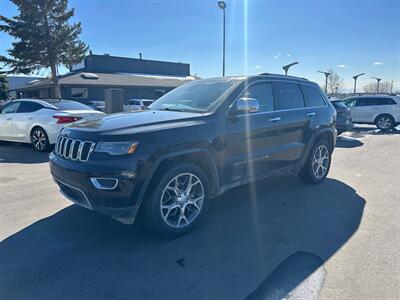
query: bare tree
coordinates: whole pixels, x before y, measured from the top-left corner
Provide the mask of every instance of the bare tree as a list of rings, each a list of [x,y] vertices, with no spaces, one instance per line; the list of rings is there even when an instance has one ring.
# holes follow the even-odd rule
[[[334,73],[333,69],[328,70],[328,72],[332,74],[328,77],[328,86],[327,91],[328,89],[328,94],[332,95],[340,93],[342,93],[342,92],[344,88],[344,82],[342,78],[335,72]]]
[[[392,82],[386,81],[379,83],[379,93],[391,93],[393,89],[392,86]],[[377,82],[374,82],[364,86],[363,89],[365,93],[377,93]]]

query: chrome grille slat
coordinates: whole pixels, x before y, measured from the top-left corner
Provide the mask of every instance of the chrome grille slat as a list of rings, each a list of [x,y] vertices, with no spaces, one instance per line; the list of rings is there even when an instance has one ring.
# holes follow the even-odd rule
[[[89,158],[90,154],[94,151],[95,143],[90,141],[83,141],[66,137],[64,136],[59,136],[57,139],[56,144],[54,149],[54,153],[60,157],[71,160],[76,161],[86,162]]]

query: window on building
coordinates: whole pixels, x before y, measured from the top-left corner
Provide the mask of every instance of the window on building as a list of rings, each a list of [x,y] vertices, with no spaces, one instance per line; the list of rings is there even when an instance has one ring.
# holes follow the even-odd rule
[[[312,107],[325,106],[325,102],[321,94],[317,88],[309,85],[303,85],[301,86],[304,94],[306,106],[308,107]]]
[[[302,94],[298,85],[294,83],[285,82],[281,82],[277,84],[278,99],[276,100],[275,110],[281,110],[301,108],[304,107],[304,102]]]
[[[162,96],[166,93],[166,90],[162,89],[156,89],[154,92],[155,98],[157,99]]]
[[[71,88],[71,94],[72,98],[88,98],[88,89],[86,88]]]
[[[264,83],[260,83],[251,86],[244,92],[243,96],[256,99],[259,103],[259,111],[264,112],[273,111],[274,109],[274,103],[272,85],[270,84]]]

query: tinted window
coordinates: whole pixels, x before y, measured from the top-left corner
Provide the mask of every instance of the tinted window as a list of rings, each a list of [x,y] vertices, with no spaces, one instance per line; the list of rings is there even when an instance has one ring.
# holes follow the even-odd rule
[[[271,84],[262,83],[260,84],[256,84],[251,86],[245,91],[243,95],[250,98],[253,98],[259,101],[260,112],[261,111],[267,112],[269,111],[273,111],[274,109],[274,102],[272,86]]]
[[[332,101],[332,105],[336,108],[346,108],[347,106],[341,101]]]
[[[304,103],[302,94],[298,85],[294,83],[278,83],[277,86],[278,98],[275,105],[275,110],[279,110],[290,109],[300,108],[304,107]]]
[[[132,105],[140,105],[140,102],[136,100],[132,100],[132,102],[131,100],[129,104]]]
[[[359,98],[361,99],[357,99],[356,105],[357,107],[362,106],[369,106],[376,105],[376,99],[370,98]]]
[[[43,108],[43,107],[41,104],[33,102],[21,102],[21,103],[18,109],[18,113],[27,113],[34,112]]]
[[[311,107],[321,106],[325,106],[325,102],[318,89],[312,86],[308,85],[302,85],[302,89],[304,93],[305,100],[306,106]]]
[[[376,105],[392,105],[396,104],[394,100],[389,98],[377,98],[376,101]]]
[[[152,104],[154,102],[149,100],[144,100],[143,102],[145,106],[148,106]]]
[[[91,108],[90,107],[78,102],[70,101],[59,101],[61,102],[53,103],[51,104],[61,110],[91,110]]]
[[[354,107],[356,102],[356,99],[345,99],[347,100],[343,101],[346,105],[346,106],[350,107]]]
[[[1,109],[1,113],[3,114],[12,113],[16,113],[17,110],[21,102],[14,102],[10,103],[6,105]]]

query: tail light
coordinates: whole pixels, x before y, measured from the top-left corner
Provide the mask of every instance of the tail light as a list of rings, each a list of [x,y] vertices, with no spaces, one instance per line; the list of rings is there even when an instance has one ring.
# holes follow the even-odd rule
[[[77,117],[67,116],[60,116],[56,115],[52,117],[56,119],[57,119],[57,124],[62,124],[74,122],[82,118]]]

